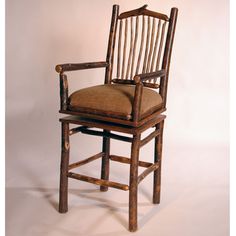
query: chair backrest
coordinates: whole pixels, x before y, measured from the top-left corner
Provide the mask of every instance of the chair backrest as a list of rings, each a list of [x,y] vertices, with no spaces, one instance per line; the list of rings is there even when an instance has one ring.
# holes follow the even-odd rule
[[[117,83],[132,84],[134,76],[138,74],[153,72],[163,69],[166,70],[166,75],[157,80],[156,78],[148,80],[144,85],[145,86],[153,88],[159,88],[159,92],[164,100],[164,107],[166,103],[166,96],[170,61],[178,9],[172,7],[170,16],[155,12],[146,9],[147,5],[137,9],[119,14],[119,6],[114,4],[108,45],[107,60],[109,64],[106,71],[105,83],[110,83],[112,82]]]

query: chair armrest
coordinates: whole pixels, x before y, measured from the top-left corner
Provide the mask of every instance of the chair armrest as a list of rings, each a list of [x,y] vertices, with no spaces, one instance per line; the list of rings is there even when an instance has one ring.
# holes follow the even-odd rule
[[[57,65],[55,69],[60,75],[60,109],[64,111],[68,110],[67,109],[68,103],[68,83],[66,74],[65,74],[62,72],[69,71],[80,70],[87,69],[103,67],[106,67],[110,64],[108,63],[103,61],[101,62],[91,62],[85,63],[67,64],[61,64]]]
[[[166,70],[163,69],[155,72],[146,73],[135,75],[134,80],[136,84],[141,82],[145,82],[147,80],[153,79],[155,78],[162,77],[166,75]]]
[[[55,69],[58,73],[62,73],[66,71],[72,71],[77,70],[90,69],[95,68],[106,67],[110,64],[102,60],[102,62],[94,62],[80,63],[76,63],[62,64],[56,65]]]
[[[143,82],[147,81],[145,80],[153,79],[158,77],[162,77],[166,75],[166,71],[164,70],[159,70],[159,71],[147,73],[139,74],[134,76],[135,88],[134,100],[132,106],[133,120],[136,124],[140,119],[140,113],[142,96],[143,88]]]

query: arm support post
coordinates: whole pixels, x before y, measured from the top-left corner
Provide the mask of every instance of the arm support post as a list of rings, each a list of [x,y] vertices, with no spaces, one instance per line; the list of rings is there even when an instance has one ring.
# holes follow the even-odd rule
[[[142,98],[142,94],[144,85],[143,82],[145,83],[146,80],[154,79],[158,77],[162,77],[165,76],[166,72],[165,70],[161,70],[155,72],[140,74],[135,76],[133,80],[134,80],[135,86],[135,90],[134,99],[132,107],[133,120],[136,124],[140,119],[141,104]]]
[[[143,85],[141,81],[139,76],[135,76],[134,79],[136,85],[135,86],[135,91],[133,104],[132,109],[133,116],[133,120],[136,124],[138,122],[140,118],[141,102],[143,89]]]
[[[59,74],[60,84],[60,110],[65,111],[67,110],[68,102],[68,82],[67,77],[64,73],[64,72],[69,71],[81,70],[88,69],[104,67],[107,67],[109,63],[105,62],[89,62],[87,63],[78,63],[70,64],[72,63],[64,64],[60,64],[55,67],[55,69],[60,75]]]
[[[63,110],[67,110],[68,98],[68,83],[67,76],[65,74],[61,73],[60,74],[60,109]]]

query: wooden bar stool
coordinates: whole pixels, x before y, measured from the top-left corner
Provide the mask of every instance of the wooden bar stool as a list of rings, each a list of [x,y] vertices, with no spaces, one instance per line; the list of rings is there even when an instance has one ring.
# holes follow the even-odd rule
[[[60,75],[60,113],[71,115],[60,119],[62,127],[61,158],[60,185],[59,212],[64,214],[68,209],[68,178],[71,178],[99,185],[101,191],[107,191],[109,186],[129,192],[129,231],[137,231],[137,196],[138,184],[150,173],[154,172],[153,193],[153,204],[160,203],[162,149],[162,140],[165,115],[161,114],[166,110],[166,98],[170,61],[178,10],[172,7],[170,16],[148,10],[146,5],[141,8],[119,14],[119,6],[114,4],[112,16],[106,61],[75,64],[61,64],[56,66],[56,70]],[[70,164],[69,162],[70,136],[80,132],[85,134],[103,137],[102,151],[86,159]],[[78,90],[69,96],[66,71],[105,67],[105,84]],[[109,161],[115,161],[130,164],[129,185],[109,180]],[[100,158],[102,159],[101,170],[101,179],[75,173],[70,170]],[[131,143],[131,158],[110,154],[110,138]],[[139,149],[154,138],[154,159],[153,163],[139,160]],[[141,139],[141,134],[148,129],[154,129],[147,137]],[[147,168],[142,174],[138,175],[138,166]],[[70,124],[79,126],[70,129]],[[118,132],[124,133],[125,135],[116,134]],[[117,68],[112,70],[115,63]]]

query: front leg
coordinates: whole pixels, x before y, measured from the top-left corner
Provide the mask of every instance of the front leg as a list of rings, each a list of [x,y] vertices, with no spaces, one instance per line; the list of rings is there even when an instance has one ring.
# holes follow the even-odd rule
[[[61,158],[60,177],[60,183],[59,202],[59,211],[60,213],[64,213],[68,211],[68,180],[67,173],[68,175],[69,156],[70,145],[69,140],[69,123],[62,122],[62,129],[61,152]]]
[[[139,155],[140,143],[140,139],[141,135],[139,133],[138,135],[134,135],[133,138],[131,149],[131,158],[130,171],[129,198],[129,229],[132,233],[133,232],[137,230],[137,204],[138,184],[138,167]]]

